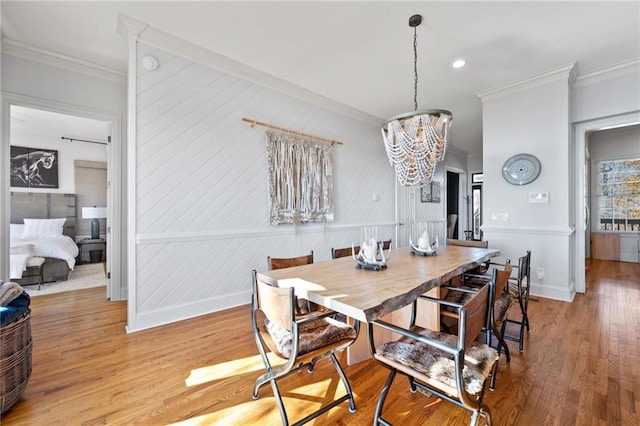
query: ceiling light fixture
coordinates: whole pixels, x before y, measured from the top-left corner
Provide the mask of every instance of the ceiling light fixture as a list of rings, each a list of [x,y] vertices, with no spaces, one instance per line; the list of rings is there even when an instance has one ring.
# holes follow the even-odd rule
[[[461,68],[465,66],[466,65],[466,61],[463,59],[458,59],[452,63],[452,67],[458,69],[456,68]]]
[[[418,111],[417,96],[418,79],[417,66],[417,32],[416,27],[422,23],[422,15],[414,15],[409,18],[409,26],[414,28],[414,39],[413,43],[414,55],[414,111],[401,114],[390,119],[382,126],[382,133],[386,151],[391,163],[394,167],[399,183],[404,186],[420,186],[430,181],[436,168],[437,163],[443,160],[445,155],[448,141],[448,132],[452,119],[452,113],[446,110],[432,109]]]

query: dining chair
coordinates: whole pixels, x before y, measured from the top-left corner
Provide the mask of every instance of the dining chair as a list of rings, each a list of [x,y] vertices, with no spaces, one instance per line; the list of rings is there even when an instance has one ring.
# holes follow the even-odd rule
[[[530,267],[531,252],[529,249],[525,255],[520,257],[518,261],[518,265],[512,265],[512,270],[511,274],[513,275],[513,270],[518,271],[514,276],[510,276],[508,282],[508,291],[513,299],[512,303],[518,302],[520,309],[520,318],[514,318],[508,315],[501,326],[503,338],[505,340],[513,341],[518,343],[519,351],[523,353],[524,349],[525,331],[529,332],[530,328],[529,321],[528,312],[531,266]],[[507,332],[507,323],[517,324],[519,330],[518,335],[514,336]],[[505,266],[506,263],[491,261],[486,264],[490,267]],[[473,285],[473,279],[466,284]],[[513,313],[513,309],[509,312]]]
[[[484,248],[488,248],[488,241],[485,240],[481,241],[473,240],[469,240],[447,239],[446,242],[447,245],[469,247]],[[487,263],[475,267],[470,273],[483,274],[488,271],[488,267]],[[459,285],[461,281],[462,276],[458,276],[451,279],[450,282],[451,286],[452,284]]]
[[[525,255],[519,258],[518,265],[514,267],[517,271],[516,277],[510,280],[509,285],[509,291],[516,299],[520,308],[521,317],[519,319],[509,318],[504,322],[515,324],[519,326],[519,335],[516,337],[509,335],[505,335],[505,339],[518,342],[520,352],[524,352],[524,345],[525,331],[530,332],[530,324],[528,314],[528,308],[530,292],[531,270],[531,252],[529,249]]]
[[[267,255],[268,270],[274,270],[314,263],[314,255],[312,250],[309,254],[295,257],[283,258],[275,258]],[[305,299],[299,299],[296,305],[299,312],[308,312],[317,309],[317,305]]]
[[[449,245],[462,246],[469,247],[488,248],[488,241],[484,240],[483,241],[471,240],[461,240],[449,238],[446,240],[446,244]]]
[[[492,281],[495,282],[494,288],[490,289],[491,301],[488,322],[486,329],[486,343],[490,345],[492,341],[492,336],[496,336],[497,344],[496,349],[499,355],[504,352],[508,364],[510,360],[509,348],[505,340],[506,322],[509,315],[509,311],[514,303],[515,299],[508,287],[513,268],[508,258],[501,269],[494,266],[495,279],[492,280],[494,274],[486,274],[482,275],[474,274],[463,274],[463,287],[468,288],[478,288],[484,285],[491,285]],[[498,364],[495,365],[496,370],[492,374],[490,385],[491,390],[495,390],[497,368]]]
[[[301,256],[284,258],[275,258],[267,255],[268,270],[273,270],[308,264],[312,264],[314,262],[314,258],[313,251],[311,251],[310,254]]]
[[[336,248],[332,248],[331,251],[331,258],[334,259],[345,257],[351,257],[354,250],[356,254],[358,254],[360,250],[360,245],[352,247]]]
[[[508,364],[511,359],[508,346],[503,337],[509,310],[515,300],[507,289],[512,269],[509,258],[501,269],[495,267],[490,274],[475,274],[467,273],[462,275],[462,283],[459,287],[441,286],[441,291],[447,293],[441,298],[448,302],[462,304],[466,303],[483,287],[488,286],[490,302],[484,330],[486,344],[491,345],[494,335],[497,342],[496,350],[499,354],[504,353]],[[455,323],[459,320],[459,314],[455,308],[448,306],[444,306],[440,309],[441,321],[441,328],[450,334],[450,327],[445,319]],[[496,370],[492,375],[490,386],[491,391],[495,389],[497,367],[496,363]]]
[[[352,256],[354,250],[357,255],[360,250],[360,245],[352,247],[336,248],[331,248],[331,253],[332,259],[335,259],[343,257],[348,257]],[[383,245],[383,250],[387,250],[390,248],[392,240],[390,239],[388,240],[382,241]]]
[[[409,330],[380,320],[368,322],[368,329],[370,348],[375,360],[390,371],[377,403],[374,419],[374,425],[391,423],[382,417],[385,400],[395,377],[399,373],[408,376],[411,392],[415,392],[418,388],[455,404],[472,412],[471,425],[476,425],[479,417],[483,417],[488,425],[492,424],[490,410],[483,400],[489,378],[498,359],[498,352],[486,344],[475,341],[486,323],[490,299],[489,286],[484,286],[464,303],[454,303],[422,295],[418,299],[441,305],[455,308],[459,317],[457,335],[433,331],[415,325],[418,302],[412,304],[412,315]],[[401,335],[400,339],[377,346],[374,341],[374,330],[376,326]]]
[[[277,382],[281,379],[306,367],[311,374],[316,362],[328,357],[332,362],[345,388],[345,395],[334,399],[293,424],[295,425],[306,423],[345,401],[349,401],[349,411],[353,413],[356,409],[354,397],[348,380],[335,354],[345,349],[356,340],[359,329],[359,321],[355,322],[354,326],[330,318],[331,312],[316,311],[300,315],[296,311],[295,305],[296,300],[294,287],[284,288],[278,287],[278,281],[253,270],[252,320],[253,334],[266,370],[255,382],[252,396],[255,401],[259,396],[259,388],[269,382],[280,412],[283,425],[289,425],[288,415]],[[268,352],[273,353],[276,357],[269,358]],[[330,392],[335,394],[335,389],[331,388]]]

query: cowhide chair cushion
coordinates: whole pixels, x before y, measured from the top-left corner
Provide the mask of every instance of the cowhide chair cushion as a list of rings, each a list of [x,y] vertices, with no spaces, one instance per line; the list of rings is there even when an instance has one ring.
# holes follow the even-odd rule
[[[444,300],[448,302],[456,303],[462,305],[466,304],[470,300],[475,296],[475,293],[470,293],[462,291],[449,290]],[[455,313],[457,313],[459,309],[449,306],[441,305],[440,309]],[[457,287],[464,290],[470,290],[476,292],[478,291],[478,287],[464,285]]]
[[[498,329],[502,324],[508,317],[508,312],[515,300],[515,297],[510,293],[504,293],[499,296],[494,304],[494,324]]]
[[[407,366],[451,388],[457,388],[456,379],[455,362],[453,356],[434,347],[404,336],[396,341],[386,343],[377,348],[377,354]],[[486,345],[474,342],[470,347],[466,348],[463,371],[465,388],[468,393],[475,395],[481,392],[485,381],[490,374],[493,364],[499,358],[496,350]],[[410,331],[455,346],[457,345],[458,337],[453,335],[433,331],[416,326]]]
[[[518,284],[519,283],[510,281],[508,285],[508,291],[514,298],[518,298]],[[526,295],[526,287],[523,285],[521,289],[521,298],[524,299]]]
[[[298,355],[302,355],[322,347],[347,339],[355,339],[356,332],[353,326],[328,317],[300,325],[298,330],[299,342],[299,350]],[[287,359],[291,357],[293,349],[293,341],[291,332],[266,319],[265,324],[266,328],[277,347],[279,352]]]

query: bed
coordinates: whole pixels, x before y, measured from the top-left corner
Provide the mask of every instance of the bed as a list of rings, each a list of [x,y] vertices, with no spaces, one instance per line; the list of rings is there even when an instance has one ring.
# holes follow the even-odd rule
[[[68,279],[69,273],[74,269],[78,252],[78,248],[75,242],[76,217],[75,210],[75,194],[49,193],[33,193],[11,192],[10,261],[11,279],[24,285],[35,284],[41,282],[63,281]],[[40,257],[45,259],[38,277],[26,273],[28,260]]]

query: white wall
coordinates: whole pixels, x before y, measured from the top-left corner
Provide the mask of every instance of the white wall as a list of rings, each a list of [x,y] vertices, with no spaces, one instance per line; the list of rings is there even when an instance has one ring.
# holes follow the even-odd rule
[[[592,133],[588,140],[591,157],[591,204],[590,208],[592,213],[591,229],[597,232],[599,228],[599,223],[597,201],[596,195],[599,182],[599,175],[597,165],[599,161],[634,157],[636,158],[640,157],[640,125],[631,126],[631,127],[607,130]],[[635,262],[639,262],[638,243],[639,237],[637,232],[620,232],[620,261]]]
[[[90,117],[99,119],[104,115],[117,117],[121,122],[119,138],[122,146],[126,146],[126,137],[124,131],[126,127],[127,94],[124,82],[116,82],[117,78],[111,79],[100,78],[87,72],[77,72],[3,52],[1,64],[1,82],[3,101],[7,98],[20,100],[18,104],[29,106],[29,102],[44,103],[56,110],[59,105],[63,112],[67,112],[65,108],[90,111]],[[120,243],[126,241],[127,225],[125,221],[121,221],[121,233],[112,239],[114,254],[121,256],[120,271],[117,276],[112,272],[112,282],[120,282],[120,295],[116,288],[111,296],[114,301],[127,296],[126,266],[127,246]],[[115,206],[118,215],[126,211],[125,203],[127,190],[125,169],[120,170],[118,177],[114,175],[114,180],[121,183],[122,200],[112,200],[118,203],[122,201],[122,205]],[[9,276],[3,270],[8,267],[8,243],[0,249],[0,255],[5,261],[0,262],[0,276]],[[3,135],[7,135],[3,147],[8,156],[10,143],[6,129],[8,122],[3,122]],[[1,229],[8,233],[8,209],[0,216],[7,225]],[[0,170],[8,176],[8,160]],[[122,150],[122,163],[126,163],[126,150]],[[9,185],[7,184],[5,189],[8,197]]]
[[[316,262],[330,259],[330,247],[343,247],[359,242],[361,225],[379,225],[382,238],[392,237],[394,220],[394,173],[387,160],[378,124],[352,118],[292,95],[208,66],[161,48],[138,42],[135,46],[138,65],[146,54],[157,58],[161,66],[151,73],[138,66],[135,83],[137,89],[135,163],[136,257],[135,288],[130,294],[128,330],[134,331],[250,302],[251,269],[267,270],[266,256],[284,257],[301,255],[313,250]],[[335,221],[327,224],[269,225],[265,127],[252,127],[242,120],[243,116],[307,133],[341,141],[345,144],[334,148]]]
[[[594,132],[588,137],[590,155],[593,161],[608,160],[626,158],[640,155],[640,124],[632,126]]]
[[[583,79],[578,79],[579,83],[574,86],[571,95],[572,110],[571,119],[573,123],[607,117],[632,111],[640,111],[640,74],[639,65],[635,64],[635,71],[612,77],[602,81],[598,80],[594,77],[587,76]]]
[[[60,68],[50,65],[3,53],[2,58],[2,90],[8,92],[80,106],[103,111],[108,111],[124,115],[126,111],[126,86],[123,84]]]
[[[570,243],[569,192],[570,175],[569,168],[569,92],[568,73],[529,86],[525,86],[520,90],[509,90],[502,94],[483,99],[483,230],[490,247],[500,249],[502,258],[510,258],[514,264],[528,250],[532,250],[532,293],[563,300],[571,300],[575,291],[570,265],[572,256]],[[511,185],[502,178],[502,167],[507,159],[518,153],[532,154],[540,160],[542,167],[539,177],[533,182],[524,186]],[[528,204],[528,195],[533,192],[547,192],[551,201],[547,204]],[[537,268],[544,268],[544,279],[537,279]]]

